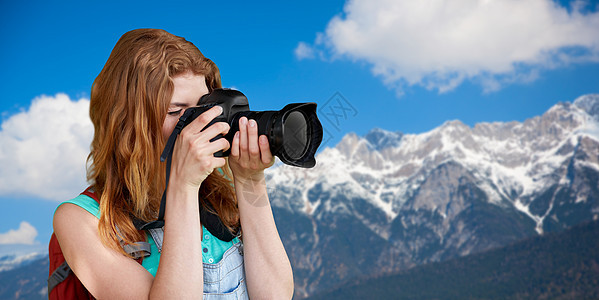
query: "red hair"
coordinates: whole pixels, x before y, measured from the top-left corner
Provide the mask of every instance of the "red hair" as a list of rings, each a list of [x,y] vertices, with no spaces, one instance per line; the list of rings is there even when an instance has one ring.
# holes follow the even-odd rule
[[[125,33],[118,41],[104,67],[93,83],[90,100],[90,116],[95,130],[88,161],[88,179],[100,199],[101,216],[98,227],[103,243],[124,253],[118,241],[119,234],[128,243],[145,240],[145,234],[135,229],[131,217],[147,221],[156,219],[162,193],[165,187],[165,164],[159,162],[159,158],[164,146],[162,127],[174,89],[173,78],[188,72],[205,76],[209,91],[221,87],[220,74],[216,65],[202,54],[191,42],[162,30],[152,29],[137,29]],[[217,171],[206,178],[200,188],[200,200],[209,201],[225,225],[231,229],[239,226],[239,212],[228,166],[224,166],[228,177]]]

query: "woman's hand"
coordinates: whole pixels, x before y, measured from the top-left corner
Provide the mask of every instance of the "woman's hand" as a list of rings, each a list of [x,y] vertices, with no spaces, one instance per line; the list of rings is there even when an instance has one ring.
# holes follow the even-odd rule
[[[228,161],[235,180],[240,180],[244,181],[251,180],[263,181],[263,170],[274,164],[274,158],[270,151],[268,139],[265,135],[258,136],[258,126],[255,120],[248,120],[245,116],[239,119],[239,130],[234,136],[231,147],[231,153]]]
[[[209,127],[202,131],[205,126],[222,113],[222,108],[219,106],[215,106],[200,115],[182,130],[173,150],[173,158],[171,166],[171,178],[190,187],[198,188],[207,176],[211,174],[215,168],[221,167],[225,165],[225,159],[221,157],[214,157],[214,153],[220,150],[225,150],[229,148],[229,143],[224,137],[212,142],[209,141],[219,134],[225,135],[228,131],[230,127],[226,122],[216,122]]]

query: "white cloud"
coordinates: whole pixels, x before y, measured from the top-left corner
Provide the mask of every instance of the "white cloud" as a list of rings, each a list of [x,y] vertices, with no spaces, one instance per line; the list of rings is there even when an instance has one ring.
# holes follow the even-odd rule
[[[304,42],[300,42],[294,51],[295,55],[299,60],[306,59],[311,59],[315,57],[314,50],[311,46]]]
[[[54,97],[42,96],[34,99],[28,110],[14,115],[2,122],[0,133],[0,187],[0,195],[23,196],[31,196],[59,201],[67,200],[78,194],[86,185],[86,177],[85,164],[93,134],[93,126],[89,118],[89,100],[85,99],[74,101],[64,94],[58,94]]]
[[[327,49],[332,58],[346,58],[369,62],[375,75],[380,76],[387,85],[397,89],[399,93],[407,86],[417,85],[443,92],[449,91],[460,85],[464,80],[471,80],[482,85],[485,91],[493,91],[508,83],[531,81],[538,77],[538,70],[555,68],[574,63],[599,62],[599,12],[584,12],[587,2],[575,1],[569,10],[550,0],[429,0],[423,1],[401,0],[349,0],[345,6],[343,15],[336,16],[331,19],[324,33],[318,33],[313,46],[300,42],[295,52],[299,59],[304,52],[313,53],[317,47]]]
[[[23,221],[17,230],[12,229],[5,233],[0,233],[0,244],[22,244],[31,245],[35,244],[35,239],[38,234],[37,230],[32,225],[25,221]]]

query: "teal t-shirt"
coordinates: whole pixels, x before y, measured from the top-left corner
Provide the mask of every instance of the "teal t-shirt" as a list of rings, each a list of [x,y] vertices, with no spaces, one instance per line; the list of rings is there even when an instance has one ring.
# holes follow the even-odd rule
[[[202,252],[203,263],[210,264],[215,264],[220,261],[227,250],[235,244],[239,242],[239,238],[235,237],[232,241],[226,242],[219,239],[214,236],[202,225],[203,236],[201,244],[202,244]],[[150,234],[146,232],[146,238],[151,248],[151,255],[144,258],[141,265],[155,277],[158,268],[160,257],[160,253],[153,239]],[[60,204],[69,203],[74,204],[84,209],[99,219],[100,217],[100,211],[99,204],[91,197],[84,195],[80,195],[73,199],[66,201]]]

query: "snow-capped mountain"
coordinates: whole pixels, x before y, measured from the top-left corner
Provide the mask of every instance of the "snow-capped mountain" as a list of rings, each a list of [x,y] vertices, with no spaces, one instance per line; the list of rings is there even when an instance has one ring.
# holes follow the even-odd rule
[[[38,244],[34,245],[11,244],[9,245],[0,245],[0,272],[6,271],[21,267],[41,258],[48,256],[47,246],[43,246]]]
[[[47,257],[47,253],[40,253],[34,252],[29,254],[19,255],[9,255],[0,257],[0,272],[6,271],[21,267],[27,264],[40,259],[40,258]]]
[[[47,282],[49,261],[48,256],[47,245],[36,244],[34,245],[10,244],[8,245],[0,245],[0,283],[0,299],[47,299]]]
[[[279,165],[267,171],[271,199],[281,234],[294,266],[297,295],[302,296],[340,283],[352,277],[404,269],[418,264],[460,256],[504,245],[531,235],[560,230],[581,222],[599,217],[599,95],[585,95],[570,103],[558,103],[542,115],[522,122],[497,123],[482,123],[470,127],[458,121],[450,121],[435,129],[421,134],[403,134],[375,128],[363,137],[348,133],[334,148],[326,148],[317,157],[317,166],[311,170]]]

